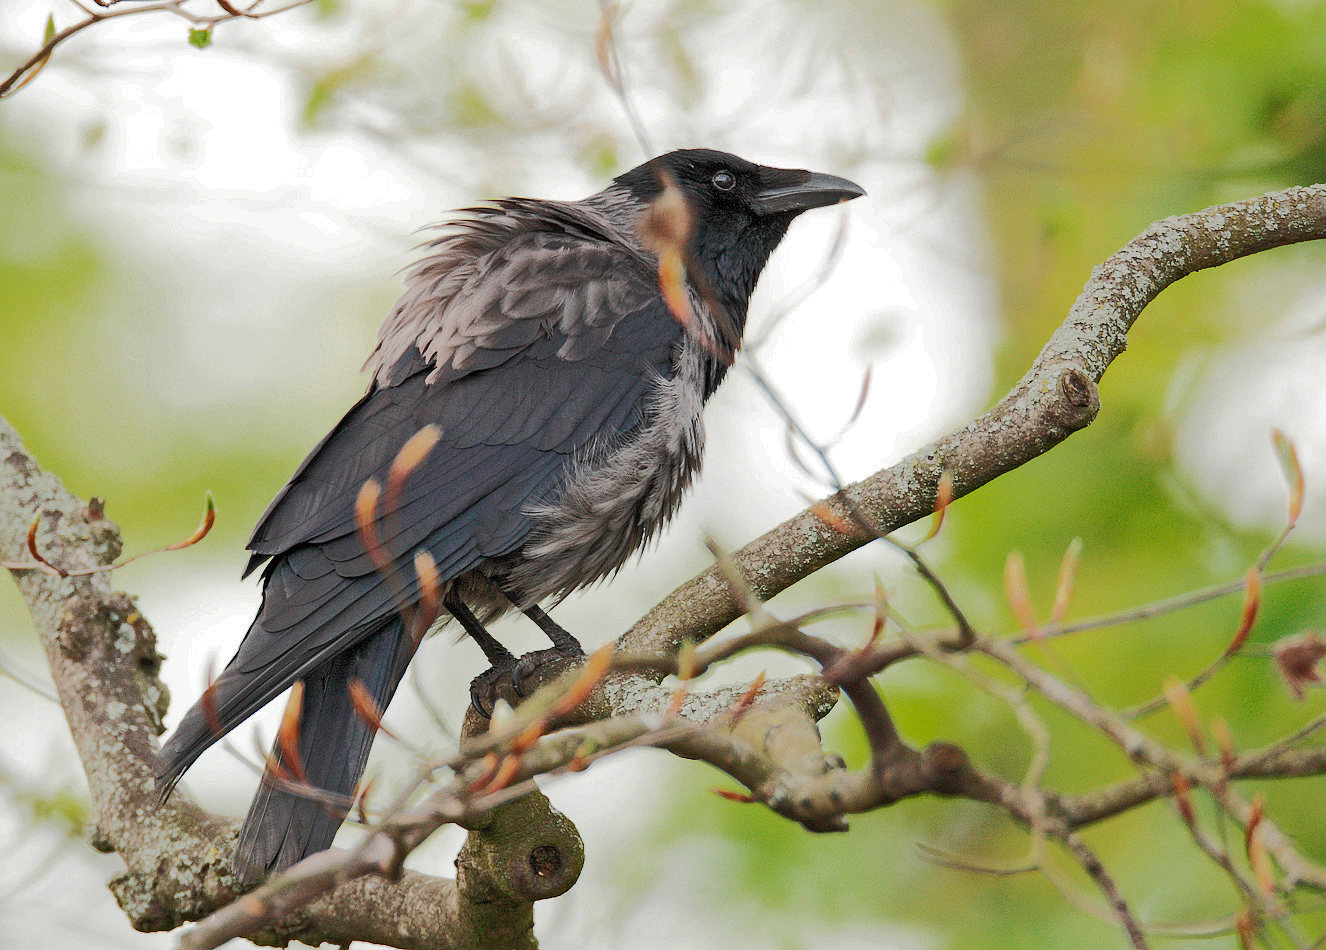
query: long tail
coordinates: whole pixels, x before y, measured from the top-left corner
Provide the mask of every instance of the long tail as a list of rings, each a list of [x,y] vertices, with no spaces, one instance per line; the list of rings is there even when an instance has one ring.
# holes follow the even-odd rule
[[[303,794],[282,785],[267,769],[241,829],[233,866],[242,883],[255,883],[267,874],[285,869],[304,857],[329,847],[347,812],[357,784],[365,768],[375,731],[355,710],[349,691],[352,680],[360,680],[381,711],[388,705],[416,648],[399,618],[393,618],[385,626],[305,677],[297,750],[305,773],[305,783],[324,794]],[[280,748],[274,750],[273,759],[281,763]]]

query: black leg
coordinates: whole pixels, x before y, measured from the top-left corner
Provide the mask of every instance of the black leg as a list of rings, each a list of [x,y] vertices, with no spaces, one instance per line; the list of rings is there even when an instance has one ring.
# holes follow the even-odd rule
[[[528,695],[525,685],[525,679],[546,664],[569,660],[577,660],[585,656],[583,649],[577,639],[553,620],[547,613],[536,605],[521,611],[547,635],[553,644],[551,649],[536,651],[526,654],[519,659],[512,671],[512,683],[517,695],[523,697]]]
[[[491,665],[495,667],[513,662],[515,658],[512,653],[491,635],[458,596],[451,592],[443,601],[443,605],[463,627],[468,635],[477,642]]]
[[[477,711],[485,717],[490,718],[497,698],[496,685],[506,675],[514,671],[517,661],[513,654],[491,635],[463,602],[453,594],[449,594],[443,601],[444,606],[462,626],[470,637],[479,644],[490,664],[490,668],[472,680],[470,686],[471,701]]]
[[[554,621],[547,613],[537,606],[533,606],[523,611],[549,638],[556,649],[562,653],[572,655],[583,655],[584,651],[578,640],[570,633]]]

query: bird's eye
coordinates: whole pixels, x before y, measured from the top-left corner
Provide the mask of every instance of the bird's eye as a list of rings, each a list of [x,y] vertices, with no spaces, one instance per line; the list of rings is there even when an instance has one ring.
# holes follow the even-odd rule
[[[715,188],[721,191],[730,191],[735,187],[736,181],[735,177],[729,170],[723,169],[715,173],[712,179],[712,183]]]

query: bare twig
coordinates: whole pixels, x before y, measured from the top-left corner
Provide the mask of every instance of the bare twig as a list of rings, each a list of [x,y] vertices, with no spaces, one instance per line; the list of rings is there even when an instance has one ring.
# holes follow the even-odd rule
[[[121,0],[96,0],[103,10],[92,10],[77,3],[86,14],[85,18],[47,36],[41,47],[0,83],[0,99],[8,97],[27,85],[50,60],[56,48],[73,36],[94,25],[113,18],[152,13],[170,13],[185,20],[199,28],[210,32],[216,24],[237,18],[258,19],[279,14],[311,2],[311,0],[295,0],[279,7],[257,10],[264,0],[256,0],[245,7],[238,7],[228,1],[215,0],[223,12],[211,15],[195,13],[189,6],[191,0],[168,0],[123,6],[113,10],[105,9]]]
[[[1143,929],[1124,900],[1115,883],[1093,851],[1075,834],[1068,834],[1061,839],[1065,847],[1074,857],[1097,886],[1105,897],[1117,918],[1126,931],[1133,946],[1139,950],[1146,950],[1147,945]]]
[[[650,137],[630,94],[624,67],[619,54],[616,40],[615,27],[622,10],[617,0],[600,0],[601,13],[596,34],[596,53],[600,71],[616,96],[646,157],[652,157],[655,153]]]

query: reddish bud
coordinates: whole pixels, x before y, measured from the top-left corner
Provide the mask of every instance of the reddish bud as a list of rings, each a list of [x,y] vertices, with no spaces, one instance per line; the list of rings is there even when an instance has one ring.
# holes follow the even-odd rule
[[[670,722],[679,717],[689,694],[685,688],[677,688],[671,695],[668,707],[665,711],[664,718],[665,722]]]
[[[1239,625],[1234,636],[1226,650],[1226,656],[1236,653],[1244,644],[1254,625],[1260,602],[1262,589],[1260,571],[1254,566],[1249,569],[1245,579],[1245,595]]]
[[[1205,755],[1206,750],[1202,722],[1187,686],[1175,676],[1171,674],[1164,681],[1162,687],[1165,696],[1176,717],[1187,733],[1194,748],[1200,755]]]
[[[940,476],[937,487],[934,514],[929,531],[922,542],[932,539],[939,533],[943,524],[947,508],[952,502],[954,493],[952,472],[944,469]]]
[[[414,633],[416,640],[421,639],[438,615],[441,596],[441,583],[435,560],[427,550],[421,549],[415,552],[414,564],[419,583],[419,612]]]
[[[1228,724],[1222,717],[1216,717],[1209,724],[1210,731],[1220,751],[1222,766],[1227,775],[1232,773],[1237,757],[1235,741]]]
[[[691,307],[686,282],[686,272],[684,260],[679,251],[668,249],[661,252],[659,256],[659,283],[660,291],[669,310],[675,319],[686,328],[693,330],[697,325],[697,319]]]
[[[1245,906],[1235,918],[1234,926],[1239,939],[1240,950],[1254,950],[1257,927],[1253,915]]]
[[[40,514],[32,520],[26,534],[26,544],[29,555],[47,572],[59,577],[68,577],[67,573],[50,562],[39,552],[36,542],[36,537],[40,522]]]
[[[385,510],[394,513],[399,502],[400,493],[405,481],[425,460],[440,439],[440,428],[433,424],[429,424],[417,431],[401,448],[393,460],[388,473]]]
[[[1196,828],[1196,819],[1190,792],[1191,786],[1186,776],[1181,771],[1175,771],[1170,774],[1175,801],[1181,817],[1190,828]]]
[[[1305,491],[1305,479],[1294,443],[1281,431],[1273,428],[1272,436],[1279,459],[1290,488],[1290,496],[1288,508],[1288,524],[1293,527],[1301,514]]]
[[[663,189],[640,218],[639,235],[643,244],[658,257],[658,271],[660,292],[673,318],[699,338],[704,337],[690,302],[685,257],[693,228],[692,215],[687,200],[671,175],[664,171],[658,175]]]
[[[1274,895],[1275,885],[1275,872],[1270,858],[1264,843],[1262,835],[1259,831],[1249,837],[1248,850],[1248,859],[1259,890],[1268,897]]]
[[[529,724],[511,743],[511,751],[517,754],[522,753],[537,743],[546,733],[549,720],[545,717],[539,717]]]
[[[349,683],[348,690],[352,705],[357,716],[367,725],[376,732],[381,731],[393,739],[397,738],[384,727],[382,720],[382,712],[367,688],[361,680],[354,678]]]
[[[381,495],[381,487],[375,478],[369,478],[362,486],[357,496],[355,506],[355,521],[359,537],[375,566],[379,571],[386,572],[390,569],[390,561],[382,547],[376,527],[378,503]]]
[[[1027,583],[1024,560],[1020,552],[1015,550],[1010,552],[1006,560],[1004,575],[1004,585],[1007,600],[1014,615],[1025,631],[1034,639],[1041,639],[1042,633],[1037,622]]]
[[[673,177],[666,170],[660,170],[658,179],[663,188],[643,215],[639,225],[641,238],[646,247],[657,254],[669,250],[680,253],[684,251],[693,233],[693,220],[689,203]]]
[[[504,757],[491,782],[482,788],[481,794],[493,794],[508,786],[517,773],[521,763],[521,755],[513,753]]]
[[[167,546],[164,550],[169,551],[179,550],[193,545],[205,538],[215,524],[216,516],[215,501],[211,491],[206,491],[205,496],[205,511],[204,516],[198,528],[189,538]]]
[[[677,662],[678,678],[685,682],[693,679],[696,674],[696,643],[692,640],[688,639],[683,641],[678,651]]]
[[[738,718],[746,712],[753,704],[757,696],[764,685],[766,680],[766,673],[762,670],[754,679],[739,699],[731,706],[729,711]]]
[[[579,706],[589,695],[611,668],[615,652],[614,644],[609,642],[588,656],[578,676],[563,696],[559,698],[550,711],[549,716],[555,718],[565,715]]]
[[[483,769],[478,777],[467,786],[467,793],[472,794],[477,793],[487,785],[496,773],[501,761],[495,752],[488,752],[482,761]]]
[[[1066,614],[1074,590],[1076,574],[1084,541],[1079,537],[1075,537],[1068,546],[1061,562],[1054,599],[1049,620],[1050,625],[1058,624]]]
[[[710,788],[711,792],[729,801],[746,804],[753,803],[757,800],[748,794],[717,788]]]
[[[367,802],[372,792],[376,779],[371,777],[368,781],[359,788],[356,798],[356,811],[361,824],[368,824],[367,807]]]
[[[277,740],[284,765],[297,780],[303,782],[307,776],[298,749],[304,687],[304,680],[297,680],[293,685],[277,734]]]

